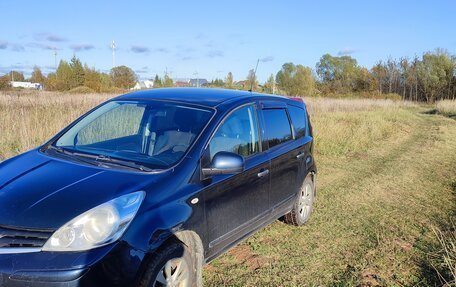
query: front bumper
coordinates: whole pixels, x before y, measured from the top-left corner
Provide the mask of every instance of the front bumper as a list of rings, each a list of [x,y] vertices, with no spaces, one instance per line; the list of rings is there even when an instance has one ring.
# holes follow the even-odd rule
[[[132,286],[136,281],[139,276],[140,268],[145,256],[144,252],[135,249],[125,243],[116,243],[89,251],[83,252],[43,252],[12,254],[0,254],[0,287],[77,287],[120,286]]]

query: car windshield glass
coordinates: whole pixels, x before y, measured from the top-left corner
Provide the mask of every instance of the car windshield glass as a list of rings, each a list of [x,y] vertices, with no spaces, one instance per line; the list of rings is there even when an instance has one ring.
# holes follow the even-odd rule
[[[148,169],[162,169],[169,168],[182,158],[211,117],[213,111],[174,103],[155,101],[111,101],[98,108],[86,116],[67,131],[53,144],[54,150],[65,151],[67,156],[95,155],[95,157],[86,157],[97,161],[101,161],[105,164],[120,164],[128,162],[135,163]]]

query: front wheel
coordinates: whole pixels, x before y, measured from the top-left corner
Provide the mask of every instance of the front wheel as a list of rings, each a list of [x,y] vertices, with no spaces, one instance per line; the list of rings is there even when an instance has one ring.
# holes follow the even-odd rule
[[[179,242],[175,242],[168,245],[156,253],[149,264],[141,282],[140,286],[149,287],[161,287],[165,286],[180,287],[191,287],[196,286],[196,269],[195,262],[192,258],[192,256],[184,245]]]
[[[313,209],[313,205],[315,197],[315,192],[314,183],[312,180],[312,176],[308,175],[304,181],[299,191],[292,209],[289,213],[284,216],[284,221],[288,224],[299,226],[304,225],[309,219]]]

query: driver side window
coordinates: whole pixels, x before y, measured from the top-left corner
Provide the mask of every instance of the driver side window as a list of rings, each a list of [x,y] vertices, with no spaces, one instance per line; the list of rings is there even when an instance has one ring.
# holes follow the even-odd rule
[[[257,116],[256,111],[253,105],[249,105],[236,110],[227,117],[220,126],[209,144],[210,156],[211,161],[215,154],[221,151],[233,152],[245,157],[259,152],[259,137]]]

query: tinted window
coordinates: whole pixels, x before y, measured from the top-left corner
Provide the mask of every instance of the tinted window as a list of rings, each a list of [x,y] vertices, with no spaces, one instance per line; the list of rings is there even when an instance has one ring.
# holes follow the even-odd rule
[[[220,126],[212,139],[209,145],[211,160],[217,152],[224,151],[232,152],[246,157],[259,151],[259,142],[257,118],[254,106],[251,105],[238,109],[228,116]]]
[[[263,110],[264,115],[266,132],[270,148],[292,139],[292,134],[290,125],[288,117],[285,109],[273,109],[269,110]]]
[[[305,136],[306,125],[304,108],[302,109],[298,107],[293,106],[289,106],[288,108],[291,119],[295,134],[296,138],[301,138]]]

